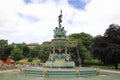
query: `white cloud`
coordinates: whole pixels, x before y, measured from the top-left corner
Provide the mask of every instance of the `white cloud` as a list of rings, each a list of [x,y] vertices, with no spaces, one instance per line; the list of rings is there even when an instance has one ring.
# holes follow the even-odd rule
[[[42,0],[30,0],[33,2],[29,4],[25,4],[23,1],[25,0],[1,0],[0,3],[0,39],[8,39],[9,43],[14,42],[24,42],[28,43],[35,42],[41,43],[44,41],[48,41],[52,39],[53,37],[53,30],[57,25],[58,27],[58,20],[57,18],[59,14],[60,9],[64,10],[63,11],[63,25],[67,31],[67,35],[71,34],[72,33],[76,33],[85,32],[90,34],[94,36],[100,34],[102,35],[111,23],[115,23],[119,24],[120,22],[120,1],[118,0],[85,0],[85,1],[87,4],[85,8],[85,10],[76,9],[71,6],[68,2],[67,0],[47,0],[47,2],[45,2]],[[36,22],[31,20],[32,18],[37,20]]]

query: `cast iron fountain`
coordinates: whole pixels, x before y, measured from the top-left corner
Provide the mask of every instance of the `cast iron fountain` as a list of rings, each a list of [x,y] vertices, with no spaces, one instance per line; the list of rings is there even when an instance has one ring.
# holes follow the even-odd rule
[[[97,74],[98,69],[97,71],[97,69],[86,68],[80,67],[76,67],[74,61],[72,61],[72,60],[69,49],[71,48],[69,47],[76,47],[77,43],[78,42],[72,41],[68,41],[70,40],[66,38],[66,30],[65,32],[64,27],[62,27],[62,10],[61,13],[58,17],[58,28],[57,26],[54,30],[54,39],[52,39],[51,43],[47,43],[47,42],[42,45],[47,47],[48,46],[52,47],[51,48],[51,50],[49,56],[48,61],[46,61],[43,67],[44,68],[26,68],[24,71],[25,74],[31,74],[40,76],[44,78],[45,80],[45,78],[58,77],[56,78],[60,77],[58,78],[63,77],[74,77],[80,79],[78,78],[82,75]]]

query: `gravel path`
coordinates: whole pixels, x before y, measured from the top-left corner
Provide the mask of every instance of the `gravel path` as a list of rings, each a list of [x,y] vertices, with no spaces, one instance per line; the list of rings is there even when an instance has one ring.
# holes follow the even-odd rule
[[[100,72],[107,72],[116,73],[120,73],[120,68],[119,70],[113,69],[100,69]]]
[[[0,73],[11,72],[17,72],[21,70],[17,69],[13,69],[11,70],[1,70]]]

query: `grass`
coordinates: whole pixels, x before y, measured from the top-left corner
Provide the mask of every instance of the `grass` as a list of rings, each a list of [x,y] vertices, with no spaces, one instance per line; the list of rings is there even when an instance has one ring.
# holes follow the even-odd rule
[[[40,62],[40,59],[34,59],[33,62],[35,63]]]
[[[84,62],[83,66],[87,67],[100,68],[104,68],[111,69],[115,68],[115,66],[111,64],[107,65],[105,65],[99,64],[98,60],[97,59],[93,59],[89,61],[85,60],[85,64]],[[120,67],[120,63],[118,67],[119,69]]]
[[[0,60],[0,65],[2,65],[2,60]]]

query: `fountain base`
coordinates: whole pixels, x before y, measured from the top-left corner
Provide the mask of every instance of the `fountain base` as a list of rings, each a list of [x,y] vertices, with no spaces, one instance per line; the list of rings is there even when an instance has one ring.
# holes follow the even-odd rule
[[[97,69],[87,68],[68,68],[70,69],[66,68],[68,69],[62,68],[63,69],[59,68],[38,68],[40,69],[36,68],[26,68],[24,71],[25,74],[29,74],[41,76],[48,77],[78,77],[82,75],[93,75],[98,74],[98,70]]]

